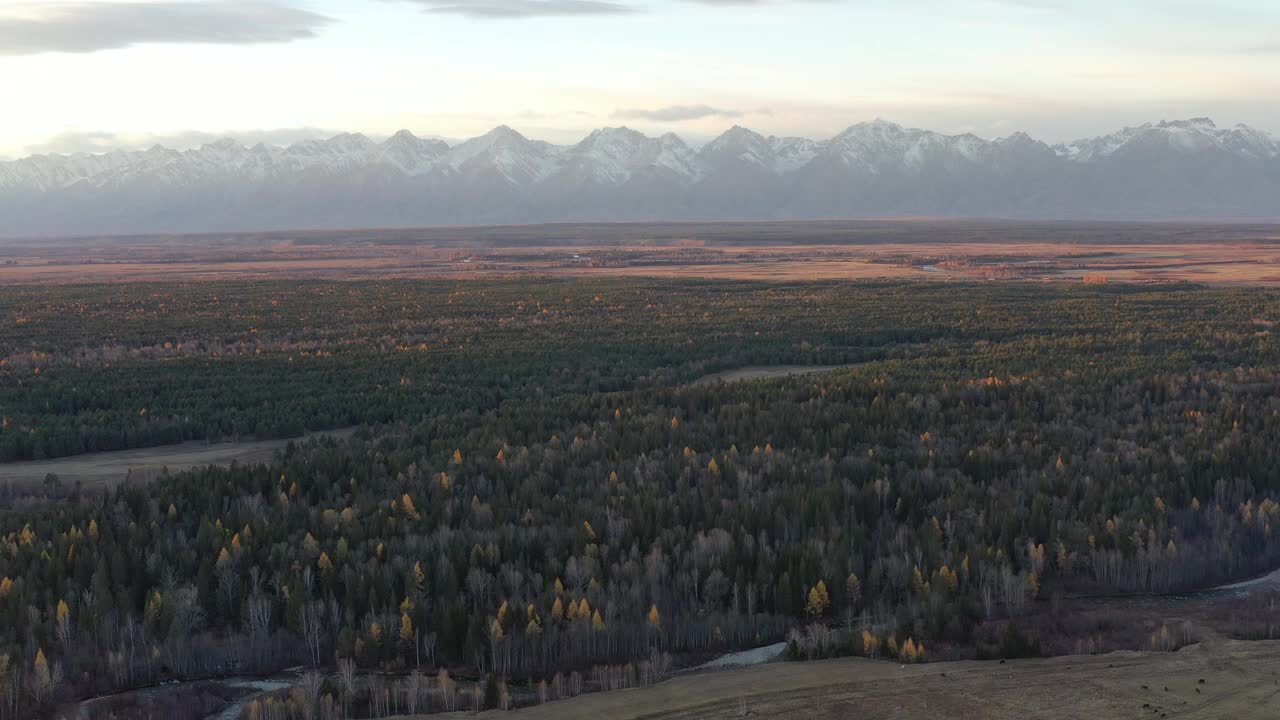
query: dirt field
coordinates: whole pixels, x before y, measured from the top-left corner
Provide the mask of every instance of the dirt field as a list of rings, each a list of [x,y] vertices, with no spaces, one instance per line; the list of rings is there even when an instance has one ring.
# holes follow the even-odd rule
[[[111,486],[128,479],[140,481],[157,476],[166,468],[171,472],[212,465],[228,465],[233,462],[254,463],[269,460],[275,451],[286,446],[291,440],[273,440],[210,444],[203,441],[192,441],[179,444],[130,450],[93,453],[42,461],[0,463],[0,483],[12,483],[18,487],[41,483],[49,473],[55,474],[66,485],[79,481],[84,487]],[[355,427],[320,433],[309,434],[308,437],[324,435],[340,438],[350,437]]]
[[[1146,282],[1191,281],[1212,284],[1280,285],[1280,225],[1140,223],[1037,223],[994,221],[905,219],[776,223],[713,223],[597,224],[250,234],[218,236],[160,236],[0,242],[0,283],[16,284],[270,278],[310,278],[323,279],[465,277],[502,275],[704,277],[774,280],[846,279],[999,280]]]
[[[694,720],[748,717],[834,720],[838,718],[915,720],[957,719],[988,720],[1154,718],[1258,720],[1280,717],[1280,641],[1221,641],[1192,646],[1175,653],[1121,653],[1000,662],[965,661],[904,666],[894,663],[853,658],[806,663],[781,663],[679,677],[653,688],[592,694],[510,713],[488,712],[483,717],[510,717],[519,720]]]

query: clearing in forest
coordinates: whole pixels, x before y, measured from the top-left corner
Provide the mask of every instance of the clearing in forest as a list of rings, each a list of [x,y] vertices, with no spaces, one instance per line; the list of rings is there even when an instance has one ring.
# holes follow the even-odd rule
[[[845,369],[857,366],[862,363],[851,363],[838,365],[788,365],[766,366],[749,366],[724,371],[703,376],[692,382],[691,385],[700,385],[748,380],[756,380],[827,372]]]
[[[204,441],[190,441],[177,444],[125,450],[90,453],[54,459],[0,463],[0,483],[12,483],[19,487],[42,483],[50,473],[66,486],[79,481],[85,488],[103,485],[112,486],[127,479],[140,481],[156,477],[166,470],[172,473],[204,466],[226,466],[234,462],[249,464],[269,461],[274,453],[292,442],[298,442],[311,437],[328,436],[340,439],[348,437],[356,430],[351,428],[307,434],[302,438],[264,440],[229,443],[211,443]]]

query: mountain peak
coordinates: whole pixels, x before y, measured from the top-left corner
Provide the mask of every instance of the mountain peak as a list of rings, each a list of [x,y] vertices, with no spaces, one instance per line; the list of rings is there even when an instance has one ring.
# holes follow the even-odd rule
[[[604,139],[622,139],[631,140],[648,138],[641,133],[624,125],[624,126],[600,128],[592,131],[583,142]]]
[[[515,139],[524,140],[527,138],[506,124],[502,124],[497,126],[481,137],[500,139]]]
[[[242,148],[241,144],[233,138],[229,137],[223,137],[202,146],[207,149],[222,151],[236,150]],[[155,147],[162,147],[158,145]]]
[[[359,133],[340,133],[329,138],[327,141],[332,144],[365,144],[370,143],[369,138],[363,134]]]
[[[1217,130],[1216,124],[1209,117],[1198,117],[1183,120],[1167,121],[1161,121],[1156,127],[1163,128],[1191,129],[1198,130]]]
[[[902,135],[905,131],[904,127],[895,123],[878,118],[871,121],[859,123],[850,126],[836,136],[831,140],[836,141],[843,139],[857,137]]]
[[[758,133],[740,125],[736,124],[711,141],[707,146],[724,145],[736,145],[745,143],[766,142],[766,138]]]

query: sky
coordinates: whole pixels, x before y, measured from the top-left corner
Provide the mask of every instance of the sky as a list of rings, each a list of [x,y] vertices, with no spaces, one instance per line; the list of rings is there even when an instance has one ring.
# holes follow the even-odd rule
[[[1280,133],[1280,2],[1271,0],[530,0],[0,0],[0,157],[151,146],[189,147],[224,136],[278,144],[345,131],[385,137],[404,127],[422,136],[462,140],[504,123],[533,138],[574,143],[593,128],[624,125],[652,134],[673,131],[691,142],[705,141],[737,123],[766,134],[827,138],[852,124],[877,118],[949,133],[972,132],[988,138],[1024,131],[1049,142],[1065,141],[1151,121],[1207,116],[1222,124],[1242,123]]]

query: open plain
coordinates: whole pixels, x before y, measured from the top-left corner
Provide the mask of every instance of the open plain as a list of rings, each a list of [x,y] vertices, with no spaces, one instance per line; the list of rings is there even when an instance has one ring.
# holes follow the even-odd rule
[[[1280,285],[1280,225],[1255,224],[1071,223],[911,219],[754,223],[585,224],[243,234],[16,240],[0,244],[0,282],[10,284],[216,279],[321,278],[338,279],[533,276],[632,276],[774,280],[853,279],[993,280],[1127,282],[1192,282],[1219,285]]]

